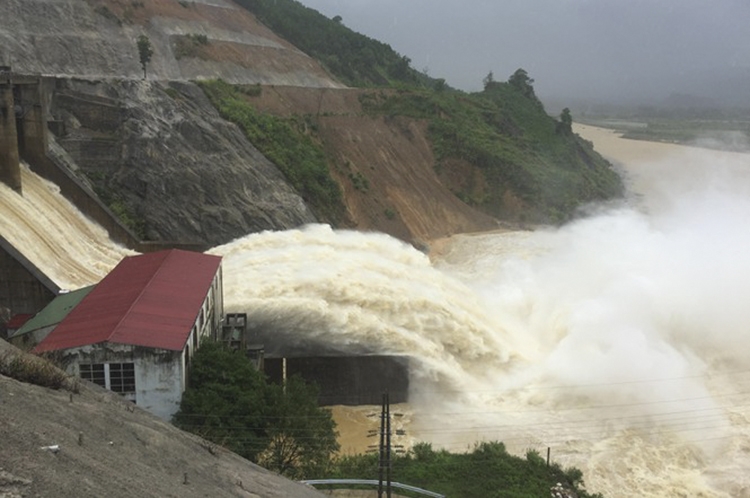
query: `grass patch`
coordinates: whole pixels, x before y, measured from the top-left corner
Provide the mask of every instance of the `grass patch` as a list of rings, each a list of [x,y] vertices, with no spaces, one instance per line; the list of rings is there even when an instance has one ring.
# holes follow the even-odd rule
[[[57,390],[62,388],[70,390],[76,390],[76,384],[71,382],[69,376],[63,371],[50,362],[42,358],[27,353],[7,351],[0,356],[0,374],[4,375],[19,381],[36,385]]]
[[[96,172],[91,172],[88,175],[92,182],[96,194],[100,199],[118,219],[121,223],[131,231],[133,235],[141,240],[145,240],[146,236],[146,220],[140,216],[125,202],[121,196],[105,186],[106,180],[103,174]]]
[[[345,211],[341,189],[331,176],[325,155],[321,147],[310,137],[310,132],[315,130],[303,119],[296,118],[284,119],[256,111],[244,97],[241,91],[221,80],[212,80],[199,83],[213,104],[224,118],[237,124],[245,133],[252,144],[277,166],[321,221],[325,221],[335,225],[343,219]]]
[[[109,202],[108,206],[110,209],[127,228],[137,237],[143,241],[145,238],[145,220],[140,217],[120,198],[115,198]]]
[[[606,160],[593,151],[593,146],[573,135],[559,132],[559,122],[546,114],[540,102],[534,97],[523,94],[507,83],[494,83],[486,91],[473,94],[445,90],[437,91],[425,88],[418,88],[371,92],[361,97],[360,101],[366,112],[388,116],[405,116],[428,121],[430,137],[437,160],[436,171],[445,176],[451,160],[466,162],[479,169],[487,188],[479,195],[470,181],[463,185],[450,185],[451,189],[461,200],[499,218],[505,218],[503,197],[509,190],[528,207],[528,221],[559,223],[571,218],[578,206],[587,202],[614,197],[622,193],[622,182]]]
[[[526,458],[510,455],[502,442],[484,442],[476,445],[470,453],[450,453],[444,450],[436,451],[427,443],[416,444],[406,455],[396,455],[392,461],[392,480],[449,496],[468,498],[504,497],[513,498],[550,497],[550,488],[560,481],[567,490],[577,493],[570,495],[582,498],[602,497],[598,494],[590,494],[585,490],[582,472],[575,468],[564,469],[554,462],[547,466],[546,460],[534,451],[527,451]],[[379,454],[345,456],[337,460],[332,478],[349,478],[372,479],[378,475]],[[407,496],[421,496],[399,490],[399,494]]]
[[[189,34],[185,36],[176,36],[174,39],[174,54],[176,59],[179,59],[187,57],[199,57],[201,54],[201,48],[206,46],[210,43],[208,37],[204,34]]]

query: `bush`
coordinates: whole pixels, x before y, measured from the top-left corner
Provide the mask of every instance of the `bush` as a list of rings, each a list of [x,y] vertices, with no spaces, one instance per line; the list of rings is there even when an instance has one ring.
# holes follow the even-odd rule
[[[519,498],[549,496],[549,489],[558,481],[580,498],[602,498],[597,494],[590,494],[585,490],[582,472],[574,467],[563,471],[555,463],[547,468],[546,462],[535,450],[529,450],[526,459],[507,453],[504,443],[495,441],[477,443],[472,451],[465,453],[451,453],[445,450],[434,450],[430,443],[415,443],[406,455],[396,455],[392,457],[391,467],[393,480],[450,496],[486,498],[490,497]],[[378,475],[378,454],[341,457],[337,460],[330,477],[371,479]]]
[[[0,374],[7,376],[19,381],[57,390],[63,388],[72,390],[74,388],[69,385],[69,376],[63,371],[45,359],[41,358],[25,353],[20,353],[6,352],[0,358]]]
[[[319,219],[335,226],[344,216],[345,211],[342,192],[337,182],[331,177],[326,157],[322,149],[305,131],[315,128],[304,119],[302,125],[298,119],[285,119],[256,111],[245,98],[242,91],[221,80],[213,80],[198,83],[224,118],[235,123],[243,130],[250,141],[262,154],[276,165],[289,182],[312,209]],[[361,189],[368,186],[360,182]]]
[[[289,378],[283,386],[267,382],[265,377],[241,351],[233,351],[216,342],[203,342],[193,358],[188,389],[184,393],[178,413],[174,415],[173,423],[178,427],[201,436],[214,444],[223,446],[248,459],[278,473],[293,479],[311,478],[326,475],[333,455],[339,448],[336,438],[335,423],[329,410],[319,407],[317,403],[318,389],[295,377]]]

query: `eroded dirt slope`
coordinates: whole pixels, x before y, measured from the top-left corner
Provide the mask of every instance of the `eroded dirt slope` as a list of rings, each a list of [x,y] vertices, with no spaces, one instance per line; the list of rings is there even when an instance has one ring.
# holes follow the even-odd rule
[[[419,245],[428,241],[452,234],[496,229],[499,221],[472,208],[458,199],[438,176],[435,170],[435,159],[427,134],[427,123],[403,117],[388,118],[363,113],[358,96],[369,90],[300,88],[290,87],[263,87],[260,97],[250,97],[250,103],[260,110],[281,116],[308,115],[318,128],[312,132],[319,138],[332,164],[331,173],[342,186],[347,209],[356,229],[380,231]]]

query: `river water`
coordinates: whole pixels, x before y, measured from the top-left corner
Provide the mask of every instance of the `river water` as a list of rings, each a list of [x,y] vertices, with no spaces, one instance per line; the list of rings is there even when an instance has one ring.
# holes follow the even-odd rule
[[[313,347],[322,344],[345,353],[370,352],[410,356],[413,365],[409,405],[397,407],[406,423],[401,443],[430,442],[434,447],[463,452],[482,440],[502,440],[510,451],[521,455],[532,449],[544,456],[549,447],[553,461],[583,469],[588,489],[612,497],[653,496],[750,496],[750,430],[748,412],[750,405],[750,340],[750,232],[744,229],[750,217],[750,156],[665,144],[625,141],[607,131],[577,126],[576,131],[590,139],[626,173],[631,192],[626,202],[605,206],[591,206],[586,215],[564,227],[525,231],[458,235],[433,243],[430,256],[385,235],[330,230],[326,225],[251,235],[211,251],[223,255],[227,311],[248,312],[252,329],[272,330],[286,341]],[[338,410],[339,421],[351,416],[361,435],[376,409]]]
[[[336,231],[320,224],[282,232],[252,234],[210,251],[222,255],[226,312],[247,312],[253,330],[272,330],[285,340],[303,346],[325,345],[345,353],[367,352],[410,356],[412,360],[410,403],[397,407],[403,445],[422,440],[452,451],[471,449],[478,440],[499,440],[520,456],[533,449],[544,455],[549,447],[553,461],[583,469],[588,489],[609,497],[750,496],[750,340],[750,230],[750,156],[673,145],[625,141],[608,131],[578,126],[575,131],[594,142],[598,150],[622,168],[632,192],[624,203],[590,207],[585,216],[561,228],[458,235],[432,243],[429,255],[382,234]],[[69,209],[52,186],[41,182],[18,199],[8,189],[0,190],[0,230],[63,287],[75,288],[97,281],[128,252],[102,239],[100,232],[74,211],[56,218],[49,212]],[[361,431],[374,420],[372,407],[337,412],[338,419]],[[36,213],[38,203],[53,203]]]

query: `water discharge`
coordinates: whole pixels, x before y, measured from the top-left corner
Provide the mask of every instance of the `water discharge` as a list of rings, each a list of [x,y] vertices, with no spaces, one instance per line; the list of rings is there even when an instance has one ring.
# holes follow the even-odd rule
[[[21,164],[23,193],[19,195],[0,181],[0,234],[57,285],[64,289],[75,289],[97,283],[124,257],[135,253],[111,241],[106,230],[80,213],[73,204],[61,195],[59,187],[33,173],[26,164]]]
[[[405,355],[413,359],[407,437],[458,452],[481,440],[501,440],[514,454],[550,448],[555,462],[583,469],[588,489],[611,497],[750,496],[750,368],[748,364],[750,320],[750,232],[744,229],[750,217],[750,156],[640,142],[626,143],[606,132],[583,129],[605,155],[625,165],[636,196],[621,205],[592,208],[587,215],[559,229],[460,235],[432,243],[430,256],[382,234],[335,231],[320,225],[286,231],[253,234],[210,251],[224,256],[225,302],[227,312],[247,312],[253,330],[275,334],[280,340],[304,348],[322,348],[343,352]],[[27,177],[24,172],[24,202],[8,189],[0,190],[2,234],[65,287],[72,288],[97,281],[127,252],[99,238],[101,234],[77,213],[69,213],[52,186]]]
[[[440,243],[432,258],[385,235],[330,230],[326,225],[251,235],[211,251],[223,255],[227,311],[247,312],[253,330],[272,331],[284,342],[345,352],[408,355],[412,360],[409,437],[456,451],[468,449],[478,440],[501,440],[514,454],[550,448],[555,461],[584,470],[589,489],[610,496],[750,496],[749,453],[750,369],[748,365],[750,318],[750,233],[742,229],[750,218],[750,156],[674,146],[629,167],[630,179],[640,195],[620,205],[594,208],[586,216],[559,229],[454,236]]]

